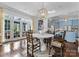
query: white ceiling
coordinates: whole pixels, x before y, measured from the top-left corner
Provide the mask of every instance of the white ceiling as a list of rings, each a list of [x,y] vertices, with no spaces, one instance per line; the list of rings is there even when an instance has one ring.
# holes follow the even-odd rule
[[[45,9],[46,7],[48,11],[57,11],[53,13],[49,13],[48,16],[49,17],[60,15],[65,14],[69,14],[67,13],[71,12],[69,13],[74,12],[79,10],[79,2],[8,2],[4,2],[2,3],[12,8],[16,9],[25,13],[33,16],[37,16],[38,14],[38,10],[42,8],[43,7],[43,3],[44,3]]]

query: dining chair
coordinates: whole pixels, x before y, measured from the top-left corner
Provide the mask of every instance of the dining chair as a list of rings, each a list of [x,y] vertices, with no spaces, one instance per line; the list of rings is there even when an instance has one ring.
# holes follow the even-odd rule
[[[29,31],[30,32],[26,32],[27,44],[27,56],[29,56],[34,57],[36,52],[40,51],[40,45],[41,47],[40,42],[40,40],[36,38],[35,38],[32,36],[33,32]]]
[[[63,51],[64,43],[64,39],[66,31],[65,31],[61,34],[63,35],[58,35],[53,38],[55,39],[52,39],[51,44],[49,50],[49,56],[51,53],[50,52],[52,51],[52,47],[54,51],[55,51],[53,56],[63,56]]]
[[[77,49],[78,47],[76,39],[76,32],[66,32],[65,38],[66,42],[64,42],[64,56],[71,57],[72,56],[73,57],[77,56]]]
[[[67,31],[62,31],[64,32],[58,32],[58,33],[54,35],[54,41],[57,41],[61,43],[64,43],[65,40],[64,40],[66,32]]]

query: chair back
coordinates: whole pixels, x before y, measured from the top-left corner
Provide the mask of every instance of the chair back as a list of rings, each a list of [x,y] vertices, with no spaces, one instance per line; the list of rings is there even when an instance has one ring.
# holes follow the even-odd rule
[[[34,32],[29,31],[27,33],[26,31],[26,36],[27,42],[33,43],[31,42],[33,42],[33,38],[32,33]]]
[[[62,38],[65,39],[66,31],[64,31],[62,35]]]
[[[36,53],[34,53],[40,50],[40,40],[36,38],[34,38],[32,34],[34,33],[31,31],[29,31],[27,32],[26,33],[27,45],[27,56],[32,56],[32,57],[36,56]]]
[[[65,39],[66,41],[71,42],[75,42],[76,40],[76,32],[66,32]]]

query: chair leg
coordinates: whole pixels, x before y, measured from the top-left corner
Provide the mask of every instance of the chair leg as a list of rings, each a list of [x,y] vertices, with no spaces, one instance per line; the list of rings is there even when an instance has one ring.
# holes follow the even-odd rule
[[[48,42],[48,46],[49,45],[48,47],[49,53],[50,56],[51,48],[51,38]]]
[[[41,52],[41,42],[39,40],[39,49]]]
[[[47,43],[47,50],[48,48],[48,41]]]
[[[61,57],[62,55],[62,47],[61,49]]]
[[[49,52],[49,56],[50,55],[51,49],[51,47],[48,48]]]
[[[49,54],[50,56],[51,49],[49,46]]]

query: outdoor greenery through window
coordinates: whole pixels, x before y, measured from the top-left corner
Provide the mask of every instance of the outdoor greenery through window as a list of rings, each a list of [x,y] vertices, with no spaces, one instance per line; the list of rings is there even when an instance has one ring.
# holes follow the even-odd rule
[[[5,37],[6,39],[10,39],[10,20],[5,19]]]
[[[24,23],[22,24],[22,28],[23,32],[22,30],[22,36],[25,36],[26,28],[26,23]]]
[[[26,31],[26,23],[23,23],[23,31]]]
[[[20,37],[20,22],[14,22],[14,39],[16,37]]]

